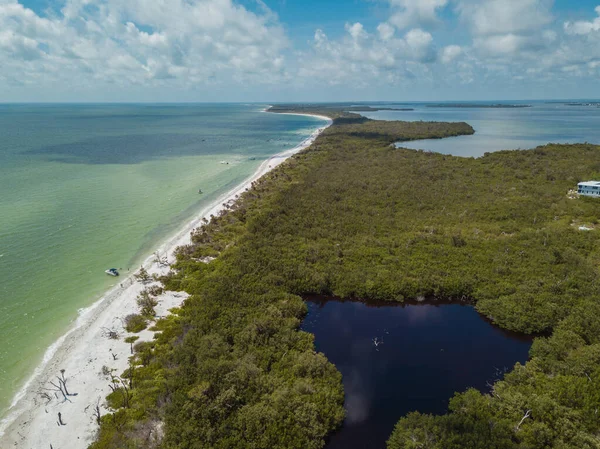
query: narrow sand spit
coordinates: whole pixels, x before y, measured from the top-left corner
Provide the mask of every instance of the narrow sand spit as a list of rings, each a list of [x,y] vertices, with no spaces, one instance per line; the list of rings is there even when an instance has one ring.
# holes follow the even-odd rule
[[[82,312],[69,331],[48,349],[42,363],[15,399],[7,417],[0,424],[0,448],[39,449],[78,449],[85,449],[93,441],[97,428],[95,413],[97,403],[103,416],[109,411],[104,407],[105,397],[110,393],[109,376],[102,373],[104,366],[114,370],[115,375],[119,375],[127,368],[131,346],[123,341],[127,334],[123,328],[123,317],[138,312],[136,297],[144,287],[131,276],[116,278],[114,287],[92,306]],[[159,248],[158,252],[174,262],[174,248],[190,243],[190,232],[201,224],[203,218],[209,218],[223,210],[223,204],[233,201],[255,181],[294,154],[311,145],[322,130],[333,122],[327,117],[317,116],[328,122],[298,146],[275,155],[263,162],[252,176],[243,183],[220,197],[207,207],[192,221]],[[165,316],[169,309],[180,305],[187,296],[185,293],[167,292],[159,298],[160,302],[156,310],[158,316]],[[169,268],[160,267],[154,262],[155,256],[150,256],[143,264],[150,274],[165,274]],[[51,383],[59,385],[62,369],[68,391],[71,395],[66,402],[62,395]],[[154,334],[150,331],[142,331],[139,341],[150,340]],[[117,331],[121,337],[117,340],[108,338],[107,333],[112,330]]]

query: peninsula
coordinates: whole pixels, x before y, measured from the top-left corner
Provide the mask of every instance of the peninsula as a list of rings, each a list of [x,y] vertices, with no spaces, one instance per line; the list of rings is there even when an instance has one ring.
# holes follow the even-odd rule
[[[116,414],[104,416],[94,449],[127,447],[134,435],[146,435],[145,446],[158,437],[166,446],[187,447],[192,442],[210,447],[228,447],[235,443],[255,447],[322,448],[327,435],[340,425],[344,418],[344,396],[339,371],[321,354],[315,353],[311,335],[298,329],[307,308],[299,295],[310,291],[330,293],[325,283],[319,288],[312,287],[321,275],[309,273],[322,259],[317,245],[335,246],[335,242],[318,238],[304,247],[287,246],[293,236],[287,226],[272,235],[286,212],[282,208],[306,212],[285,201],[288,193],[305,191],[313,196],[311,186],[315,163],[334,164],[340,150],[364,156],[365,151],[397,153],[391,144],[399,140],[446,137],[474,133],[466,123],[392,122],[370,120],[337,108],[320,109],[306,107],[277,109],[285,113],[308,113],[332,117],[333,121],[309,149],[293,157],[258,181],[223,213],[192,233],[192,244],[180,248],[171,273],[162,277],[164,288],[191,294],[180,309],[155,326],[160,331],[153,342],[138,346],[133,365],[124,375],[134,377],[134,386],[126,404],[121,390],[111,394],[108,399]],[[324,197],[317,210],[305,215],[298,226],[317,232],[330,200]],[[295,251],[302,262],[298,265],[289,257]],[[359,176],[350,183],[367,181],[367,177]]]
[[[473,159],[395,148],[398,141],[472,134],[475,130],[465,123],[403,122],[369,120],[342,107],[299,106],[273,107],[270,112],[314,114],[330,117],[334,122],[311,145],[253,183],[238,199],[191,234],[191,244],[179,247],[171,271],[160,278],[165,289],[189,294],[182,306],[156,324],[156,339],[136,346],[134,357],[107,401],[115,413],[103,416],[94,449],[133,447],[190,447],[320,448],[344,419],[344,395],[338,370],[322,354],[315,353],[312,335],[298,330],[307,308],[301,297],[308,294],[397,302],[408,300],[447,301],[471,304],[486,318],[505,329],[537,335],[527,364],[514,366],[486,392],[468,390],[450,398],[449,413],[439,417],[416,412],[402,418],[391,433],[387,448],[498,448],[597,447],[600,427],[593,411],[600,407],[597,391],[600,387],[600,293],[596,284],[600,236],[597,230],[600,202],[567,194],[581,179],[592,179],[600,162],[600,148],[593,145],[549,145],[526,151],[504,151]]]

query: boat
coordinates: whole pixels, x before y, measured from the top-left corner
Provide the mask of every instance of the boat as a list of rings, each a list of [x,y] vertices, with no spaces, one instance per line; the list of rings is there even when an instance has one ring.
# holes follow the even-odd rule
[[[116,268],[111,268],[106,270],[105,269],[105,273],[112,276],[119,276],[119,274]]]
[[[198,191],[199,194],[203,194],[202,190],[200,188]]]

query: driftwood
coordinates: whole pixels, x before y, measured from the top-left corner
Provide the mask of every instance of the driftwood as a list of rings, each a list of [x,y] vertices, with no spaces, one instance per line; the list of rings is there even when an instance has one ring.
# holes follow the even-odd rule
[[[102,327],[102,332],[103,336],[109,339],[114,340],[118,340],[120,337],[119,333],[115,329],[111,329],[106,327]]]
[[[68,397],[77,396],[78,393],[71,393],[68,391],[67,384],[68,379],[65,376],[65,369],[60,370],[61,375],[57,377],[57,382],[53,381],[48,382],[53,388],[43,388],[43,390],[50,391],[54,392],[54,396],[58,399],[58,392],[60,392],[63,397],[63,402],[72,402]],[[44,392],[40,392],[40,395],[49,403],[52,399],[48,393]]]
[[[169,267],[170,265],[167,256],[161,256],[159,252],[157,250],[154,254],[154,258],[153,262],[159,267]]]

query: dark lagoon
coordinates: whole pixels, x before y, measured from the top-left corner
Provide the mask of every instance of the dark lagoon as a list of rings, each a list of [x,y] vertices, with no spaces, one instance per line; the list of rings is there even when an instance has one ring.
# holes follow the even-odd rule
[[[346,397],[345,404],[347,416],[342,428],[333,435],[326,446],[327,449],[383,449],[398,419],[406,413],[416,410],[424,413],[443,414],[447,409],[448,401],[456,391],[463,391],[471,387],[487,392],[486,383],[498,378],[500,372],[510,368],[517,362],[525,363],[531,344],[531,338],[504,331],[490,324],[470,306],[455,304],[368,304],[361,302],[318,298],[307,300],[308,310],[302,329],[315,335],[316,351],[323,352],[342,374]]]

